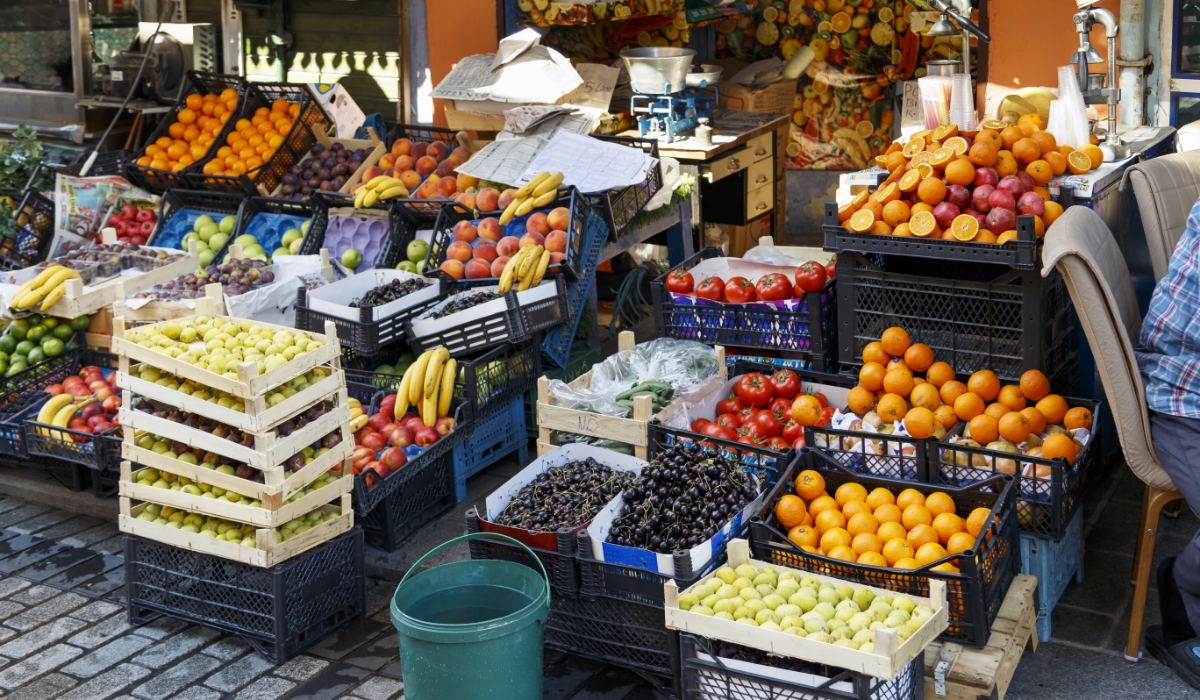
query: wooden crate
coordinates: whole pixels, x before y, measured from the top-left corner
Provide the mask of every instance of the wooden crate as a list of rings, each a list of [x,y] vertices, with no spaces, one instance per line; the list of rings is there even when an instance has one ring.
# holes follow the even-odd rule
[[[340,535],[353,527],[353,511],[351,507],[351,495],[347,493],[341,496],[338,505],[321,506],[322,510],[339,514],[336,519],[326,522],[286,541],[280,542],[273,527],[256,530],[256,547],[249,547],[210,538],[137,519],[147,504],[143,503],[134,506],[128,497],[120,497],[119,529],[123,532],[184,549],[205,553],[259,567],[270,567]]]
[[[140,325],[180,319],[198,315],[198,310],[201,306],[201,300],[212,300],[213,305],[209,314],[225,314],[225,306],[222,285],[218,283],[212,283],[205,286],[205,296],[191,302],[180,300],[176,301],[154,300],[135,309],[125,304],[129,297],[138,292],[122,293],[121,299],[113,303],[111,313],[114,318],[123,318],[126,323]]]
[[[216,374],[151,349],[129,342],[127,338],[124,318],[114,318],[112,351],[122,357],[122,372],[128,373],[127,360],[136,360],[180,377],[191,379],[212,388],[243,399],[259,398],[270,390],[317,367],[331,363],[334,369],[340,369],[340,346],[336,333],[336,326],[331,321],[325,324],[326,334],[306,333],[314,340],[322,342],[322,346],[261,375],[255,362],[245,362],[238,366],[236,379]],[[258,322],[265,329],[298,333],[296,329]],[[198,313],[194,316],[209,315],[218,319],[239,322],[244,320],[213,314]],[[202,346],[203,342],[199,340],[192,344]]]
[[[1017,575],[1014,580],[993,624],[987,645],[983,649],[946,642],[935,642],[929,645],[924,658],[925,668],[925,697],[935,700],[942,698],[950,700],[975,700],[986,699],[1003,700],[1024,650],[1036,651],[1038,640],[1036,629],[1038,610],[1036,595],[1037,578],[1027,575]]]
[[[120,495],[137,501],[147,501],[260,527],[278,527],[293,519],[339,499],[344,494],[349,494],[353,488],[353,475],[346,471],[339,480],[291,502],[259,506],[252,506],[247,503],[235,503],[197,496],[179,491],[138,484],[135,475],[147,466],[136,470],[130,461],[122,461],[121,466]],[[212,483],[207,479],[201,478],[202,483]]]
[[[948,628],[948,612],[945,582],[931,580],[929,597],[909,596],[915,604],[924,604],[933,609],[934,615],[907,639],[902,641],[894,629],[879,629],[875,633],[874,653],[868,653],[849,648],[749,626],[732,621],[682,610],[678,603],[680,592],[673,578],[664,583],[666,627],[704,637],[723,640],[780,655],[852,670],[877,678],[893,680],[940,634]],[[759,570],[768,566],[778,570],[787,568],[750,559],[748,540],[732,539],[728,546],[728,566],[736,567],[747,562]],[[803,577],[813,577],[822,582],[845,585],[848,581],[809,572],[795,572]],[[877,595],[895,596],[895,592],[868,586]],[[702,584],[698,580],[689,590]]]

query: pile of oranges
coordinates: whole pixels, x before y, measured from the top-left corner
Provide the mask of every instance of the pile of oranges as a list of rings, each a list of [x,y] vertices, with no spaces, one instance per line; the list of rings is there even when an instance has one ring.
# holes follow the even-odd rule
[[[226,144],[219,148],[215,157],[203,165],[203,173],[207,175],[236,176],[246,174],[252,175],[273,156],[291,130],[299,114],[300,104],[276,98],[270,107],[259,107],[251,118],[238,119],[233,130],[226,136]]]
[[[174,121],[168,128],[168,135],[161,137],[146,147],[144,154],[135,161],[139,166],[178,173],[186,167],[204,158],[224,126],[233,116],[237,108],[238,92],[228,87],[219,94],[189,94],[185,99],[186,106],[177,113]]]
[[[901,419],[908,435],[915,438],[941,437],[961,420],[967,422],[963,435],[981,446],[991,447],[1003,439],[1005,448],[1025,443],[1047,431],[1049,426],[1063,426],[1065,430],[1052,432],[1043,439],[1039,437],[1026,454],[1052,459],[1062,457],[1069,463],[1074,463],[1079,449],[1068,430],[1092,427],[1093,413],[1084,407],[1069,408],[1063,396],[1051,393],[1048,379],[1038,370],[1025,371],[1016,385],[1003,385],[992,370],[978,370],[964,383],[957,380],[955,371],[948,363],[935,361],[933,352],[926,344],[912,343],[908,333],[901,327],[891,327],[884,331],[880,340],[868,343],[862,352],[863,365],[859,372],[859,384],[849,391],[848,410],[879,426],[890,425]]]
[[[964,517],[958,514],[954,500],[946,492],[936,491],[927,495],[910,488],[895,494],[882,486],[871,490],[856,482],[847,482],[840,485],[832,496],[827,493],[825,481],[819,472],[807,469],[799,474],[795,482],[795,493],[782,496],[774,505],[774,514],[790,541],[805,551],[838,560],[872,566],[900,569],[917,569],[973,548],[991,513],[988,508],[976,508]],[[937,571],[959,572],[956,558],[931,567]]]

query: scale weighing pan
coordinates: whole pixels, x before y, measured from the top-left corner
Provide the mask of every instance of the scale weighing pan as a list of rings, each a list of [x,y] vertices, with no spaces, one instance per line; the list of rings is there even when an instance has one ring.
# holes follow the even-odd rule
[[[635,92],[646,95],[664,95],[676,93],[685,88],[688,71],[696,54],[696,50],[670,47],[647,47],[621,50],[620,55],[630,76],[631,83]]]

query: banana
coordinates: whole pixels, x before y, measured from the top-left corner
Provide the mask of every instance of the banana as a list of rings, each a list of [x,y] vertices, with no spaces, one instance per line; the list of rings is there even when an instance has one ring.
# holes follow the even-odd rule
[[[551,254],[549,251],[543,251],[541,258],[537,265],[535,273],[533,276],[531,286],[535,287],[540,284],[548,268]]]
[[[422,420],[426,427],[431,427],[436,423],[438,403],[438,393],[440,389],[440,383],[435,383],[434,390],[432,393],[428,393],[424,396],[420,411]]]
[[[522,216],[529,213],[533,210],[535,203],[534,197],[529,197],[524,199],[515,211],[515,216]]]
[[[523,279],[535,260],[539,257],[544,248],[538,244],[533,246],[527,246],[533,250],[521,259],[521,265],[516,274]]]
[[[540,208],[548,206],[554,202],[557,197],[557,190],[555,189],[534,198],[534,208]]]
[[[60,270],[67,269],[60,265],[52,265],[38,274],[36,277],[24,284],[21,288],[23,290],[34,287],[40,287],[52,276]]]
[[[61,408],[56,412],[51,422],[53,426],[65,428],[69,422],[81,408],[81,406],[72,402]],[[52,435],[57,439],[67,441],[71,440],[70,436],[59,433],[47,431],[47,435]]]
[[[563,172],[555,172],[535,187],[532,192],[532,196],[536,198],[557,190],[557,188],[563,181]]]
[[[511,288],[513,279],[515,275],[517,265],[515,265],[523,253],[520,249],[517,254],[512,257],[505,266],[498,284],[499,291],[502,293],[506,292]]]
[[[41,311],[46,312],[65,294],[65,282],[55,287],[50,293],[46,295],[41,307]]]
[[[368,424],[368,416],[364,415],[360,415],[350,421],[350,428],[352,432],[356,433]]]
[[[361,409],[361,401],[355,398],[350,397],[352,398],[348,398],[348,406],[352,409],[358,408]]]
[[[511,203],[505,209],[502,213],[499,219],[499,223],[503,225],[507,224],[515,216],[517,209],[521,206],[523,199],[515,196]]]
[[[409,388],[408,399],[410,404],[417,405],[422,396],[423,384],[423,380],[426,368],[432,356],[434,351],[430,350],[425,352],[420,355],[410,369],[414,371],[413,378],[409,384]]]
[[[397,186],[403,186],[402,182],[399,178],[389,177],[375,185],[372,189],[382,192],[382,191],[393,188]]]
[[[450,408],[451,399],[453,398],[454,384],[456,376],[457,364],[456,360],[452,358],[447,360],[442,374],[441,385],[439,393],[437,414],[439,418],[447,415]]]
[[[25,310],[30,308],[45,298],[45,294],[41,288],[28,293],[23,297],[20,302],[14,304],[14,308]]]
[[[434,350],[434,355],[429,362],[424,375],[423,384],[424,397],[436,396],[441,382],[442,372],[446,362],[449,358],[449,351],[444,347],[439,347]]]
[[[372,189],[381,182],[391,179],[390,176],[380,175],[373,178],[364,185],[364,189]]]
[[[405,198],[409,197],[409,191],[401,184],[381,191],[379,195],[379,200],[384,200],[396,197],[400,197]]]
[[[359,209],[363,208],[363,203],[367,194],[370,190],[364,185],[355,192],[354,201],[354,208]]]
[[[80,277],[78,273],[72,269],[66,268],[60,268],[55,274],[48,278],[38,289],[48,292],[53,290],[58,285],[66,281],[67,279]]]
[[[377,201],[379,196],[379,192],[375,190],[369,190],[365,196],[363,202],[363,207],[370,207]]]
[[[397,396],[393,416],[403,416],[407,411],[410,404],[409,397],[409,389],[413,374],[413,370],[415,362],[405,372],[397,392]]]
[[[364,413],[361,407],[353,407],[349,409],[349,414],[351,421]]]
[[[543,182],[551,177],[550,173],[545,171],[538,174],[527,183],[518,189],[514,195],[518,198],[523,198],[528,196]]]
[[[53,418],[57,411],[69,404],[73,403],[73,396],[67,393],[63,393],[50,398],[39,411],[37,417],[37,422],[48,424]]]

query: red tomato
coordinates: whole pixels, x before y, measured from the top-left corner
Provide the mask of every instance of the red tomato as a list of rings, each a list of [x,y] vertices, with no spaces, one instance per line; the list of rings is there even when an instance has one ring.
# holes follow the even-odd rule
[[[692,422],[690,426],[691,431],[696,432],[701,432],[704,426],[712,422],[707,419],[701,418]]]
[[[764,440],[760,439],[756,439],[746,435],[742,435],[744,436],[739,437],[738,442],[750,445],[757,446],[762,446]],[[743,454],[748,454],[750,453],[743,452]]]
[[[740,426],[741,421],[739,415],[734,413],[721,413],[717,418],[715,422],[720,425],[734,429]]]
[[[803,430],[801,426],[793,420],[790,420],[783,426],[782,437],[790,443],[794,442],[797,437],[803,437]]]
[[[832,407],[824,407],[821,412],[820,417],[816,423],[816,427],[827,427],[830,423],[833,416],[836,411],[836,409]]]
[[[782,426],[779,420],[769,411],[763,410],[754,415],[753,423],[759,427],[765,437],[774,437],[782,435]]]
[[[738,427],[753,419],[754,415],[758,410],[751,406],[745,407],[735,414],[737,418],[737,423]]]
[[[730,428],[716,423],[710,423],[701,431],[705,436],[733,441],[737,440],[739,436],[737,432]]]
[[[785,451],[791,448],[791,443],[780,437],[773,437],[768,440],[767,445],[768,448],[774,451]]]
[[[745,422],[738,430],[739,435],[749,437],[755,440],[759,440],[771,437],[765,431],[755,420]]]
[[[795,276],[796,285],[806,292],[818,292],[823,288],[826,282],[827,274],[824,266],[816,262],[810,261],[802,264],[798,269]]]
[[[790,416],[792,401],[788,398],[779,398],[777,393],[777,398],[773,399],[766,409],[773,413],[781,413]]]
[[[697,297],[717,301],[724,301],[724,295],[725,283],[718,277],[708,277],[701,281],[692,294]]]
[[[794,371],[787,369],[781,369],[773,374],[770,379],[774,394],[774,396],[784,399],[792,399],[801,391],[801,381],[798,375]]]
[[[788,279],[784,275],[778,274],[768,274],[760,278],[755,286],[755,291],[758,299],[765,301],[785,300],[791,298],[792,294],[791,285]]]
[[[812,394],[817,400],[819,402],[823,409],[829,406],[828,400],[822,392],[816,392]]]
[[[803,432],[793,443],[793,447],[797,450],[802,450],[805,446],[805,438]]]
[[[746,303],[755,301],[755,292],[754,285],[748,279],[738,276],[730,279],[725,285],[724,294],[726,302],[733,303]]]
[[[667,275],[666,286],[670,292],[682,294],[688,294],[692,292],[694,287],[694,280],[692,275],[684,269],[673,270]]]
[[[731,392],[727,398],[717,403],[715,410],[717,414],[732,413],[736,413],[746,407],[735,393]]]
[[[756,371],[744,375],[735,383],[734,391],[745,405],[760,408],[768,406],[773,397],[773,389],[766,377]]]
[[[830,261],[826,265],[826,274],[829,279],[836,279],[836,264],[837,258],[836,254],[831,257]]]

